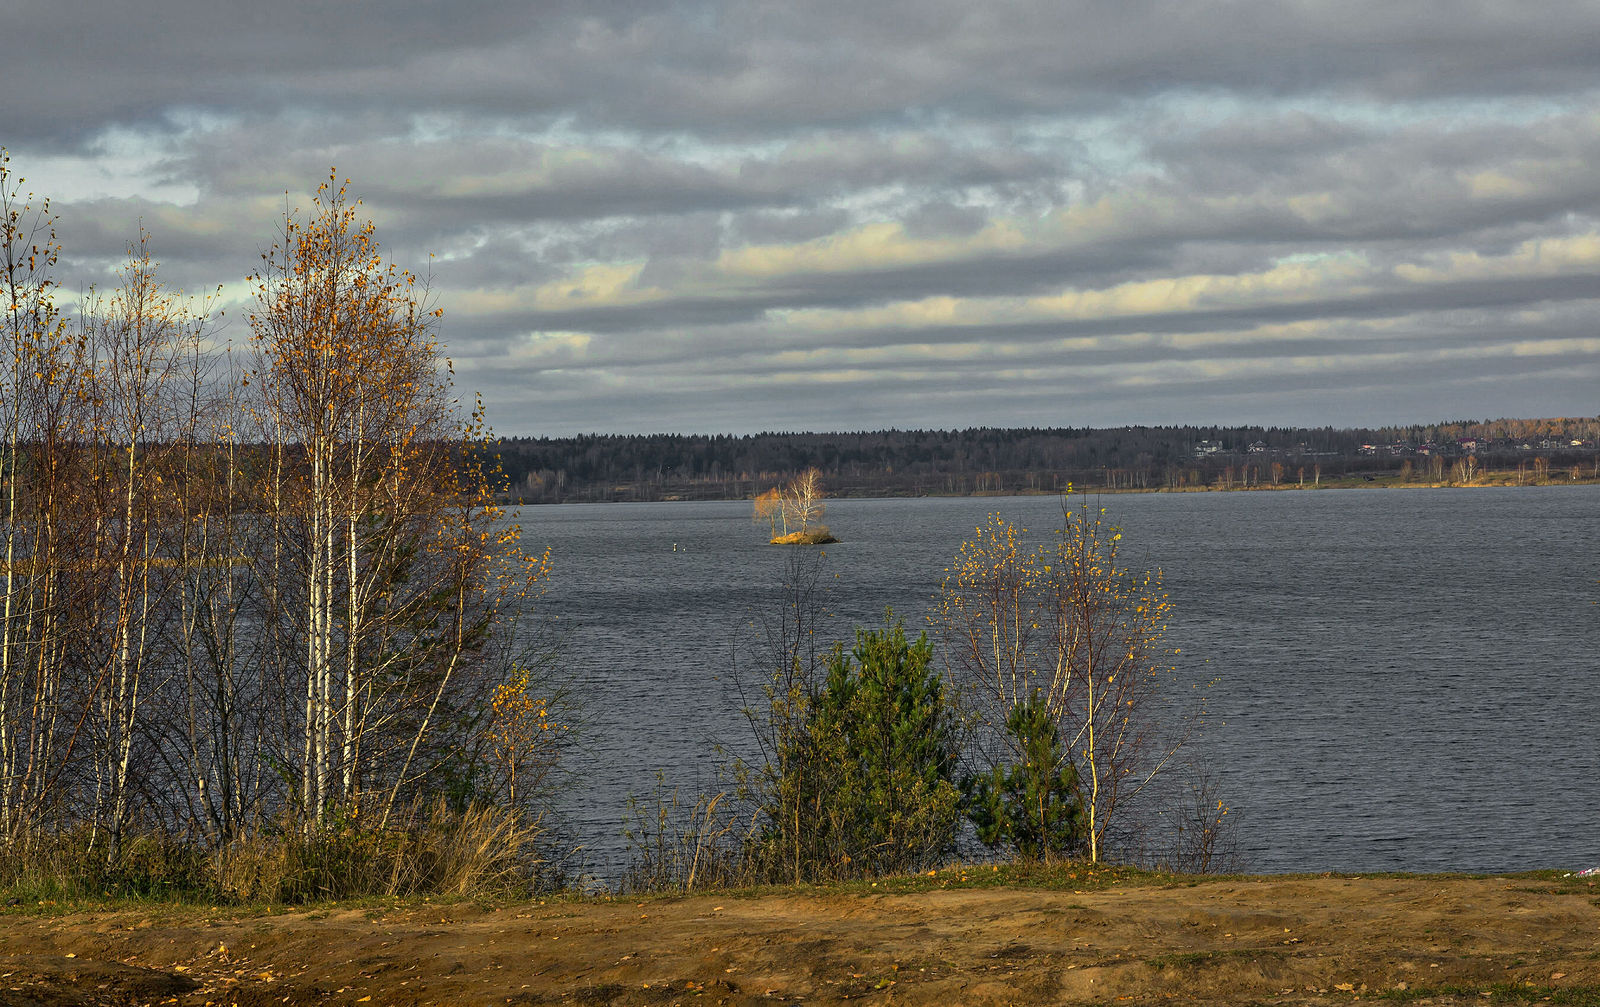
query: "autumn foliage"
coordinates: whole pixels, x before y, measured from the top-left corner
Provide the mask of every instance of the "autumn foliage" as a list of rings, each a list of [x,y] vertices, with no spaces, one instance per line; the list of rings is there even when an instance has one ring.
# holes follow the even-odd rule
[[[178,837],[222,858],[286,831],[317,850],[352,830],[379,836],[488,804],[523,815],[562,748],[559,702],[519,643],[515,623],[548,574],[548,554],[524,551],[518,528],[496,507],[481,407],[462,414],[453,397],[425,281],[385,260],[372,225],[332,174],[305,211],[288,212],[252,283],[248,347],[235,350],[218,338],[215,302],[183,297],[163,285],[148,235],[140,233],[114,291],[87,295],[72,318],[57,309],[53,218],[0,160],[3,275],[0,428],[0,867],[71,836],[92,863],[119,870],[132,835]]]
[[[1173,652],[1162,642],[1171,608],[1158,573],[1131,568],[1121,557],[1122,532],[1104,520],[1104,511],[1068,497],[1063,501],[1063,523],[1052,543],[1029,547],[1022,530],[995,514],[960,548],[943,584],[935,616],[953,673],[973,699],[987,728],[980,740],[979,760],[990,775],[985,801],[1008,787],[1042,802],[1060,790],[1059,811],[1012,809],[1018,821],[1033,821],[1039,836],[1056,836],[1055,853],[1076,853],[1079,843],[1092,861],[1101,858],[1129,806],[1171,764],[1182,739],[1159,702],[1162,685],[1170,681]],[[1063,779],[1072,779],[1082,808],[1068,811],[1073,800]],[[1081,818],[1081,827],[1059,828],[1048,823]],[[1036,764],[1048,752],[1052,765]]]
[[[758,523],[764,520],[769,523],[773,544],[796,545],[828,544],[837,541],[822,520],[826,510],[825,492],[820,471],[811,466],[783,485],[772,488],[756,496],[754,501],[753,520]]]

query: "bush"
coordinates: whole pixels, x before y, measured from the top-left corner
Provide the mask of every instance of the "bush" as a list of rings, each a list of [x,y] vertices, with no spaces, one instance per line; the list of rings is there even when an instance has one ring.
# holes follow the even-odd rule
[[[996,767],[988,774],[963,781],[969,812],[980,840],[992,849],[1009,844],[1025,860],[1050,859],[1080,855],[1087,847],[1088,826],[1079,792],[1078,776],[1069,752],[1061,744],[1057,724],[1038,692],[1012,708],[1005,727],[1021,758],[1007,767]]]

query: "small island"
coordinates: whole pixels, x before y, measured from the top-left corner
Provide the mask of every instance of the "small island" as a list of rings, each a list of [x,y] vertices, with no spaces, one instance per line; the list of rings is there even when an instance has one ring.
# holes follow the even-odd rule
[[[770,544],[779,545],[821,545],[835,543],[839,541],[825,525],[807,530],[796,531],[776,536],[770,539]]]
[[[824,545],[839,541],[821,521],[826,508],[820,470],[811,466],[782,487],[772,488],[754,498],[753,520],[757,523],[764,519],[768,521],[771,534],[770,545]]]

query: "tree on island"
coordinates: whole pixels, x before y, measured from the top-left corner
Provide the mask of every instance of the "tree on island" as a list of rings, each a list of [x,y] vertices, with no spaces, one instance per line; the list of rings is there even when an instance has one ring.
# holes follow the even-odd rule
[[[778,487],[772,487],[754,498],[753,521],[758,524],[763,519],[768,520],[772,538],[779,537],[779,522],[783,524],[783,534],[787,534],[787,516],[782,505],[782,496]]]
[[[811,530],[813,524],[819,525],[825,511],[824,496],[820,470],[810,466],[785,486],[782,494],[784,510],[791,519],[799,524],[799,532],[804,535]]]
[[[820,470],[812,466],[783,486],[770,489],[754,498],[753,521],[768,520],[772,531],[771,544],[824,544],[837,541],[821,521],[826,508]],[[797,530],[789,530],[792,524]]]

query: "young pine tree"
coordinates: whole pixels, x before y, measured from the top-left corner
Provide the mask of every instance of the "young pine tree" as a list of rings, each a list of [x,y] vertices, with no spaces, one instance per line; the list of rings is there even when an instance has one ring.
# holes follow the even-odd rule
[[[883,874],[921,870],[941,861],[954,845],[961,796],[952,779],[958,749],[955,716],[946,698],[941,676],[930,668],[932,648],[925,636],[908,642],[901,622],[882,630],[858,631],[855,648],[847,652],[839,645],[829,659],[826,680],[810,705],[808,723],[787,763],[796,769],[779,786],[813,791],[792,796],[812,813],[797,824],[811,848],[812,873],[842,875]]]
[[[1087,848],[1088,826],[1080,798],[1076,768],[1065,746],[1061,744],[1057,724],[1041,696],[1037,693],[1012,708],[1005,729],[1014,740],[1020,760],[1006,767],[996,767],[988,774],[964,781],[969,811],[980,840],[993,849],[1009,843],[1025,861],[1076,856]]]

